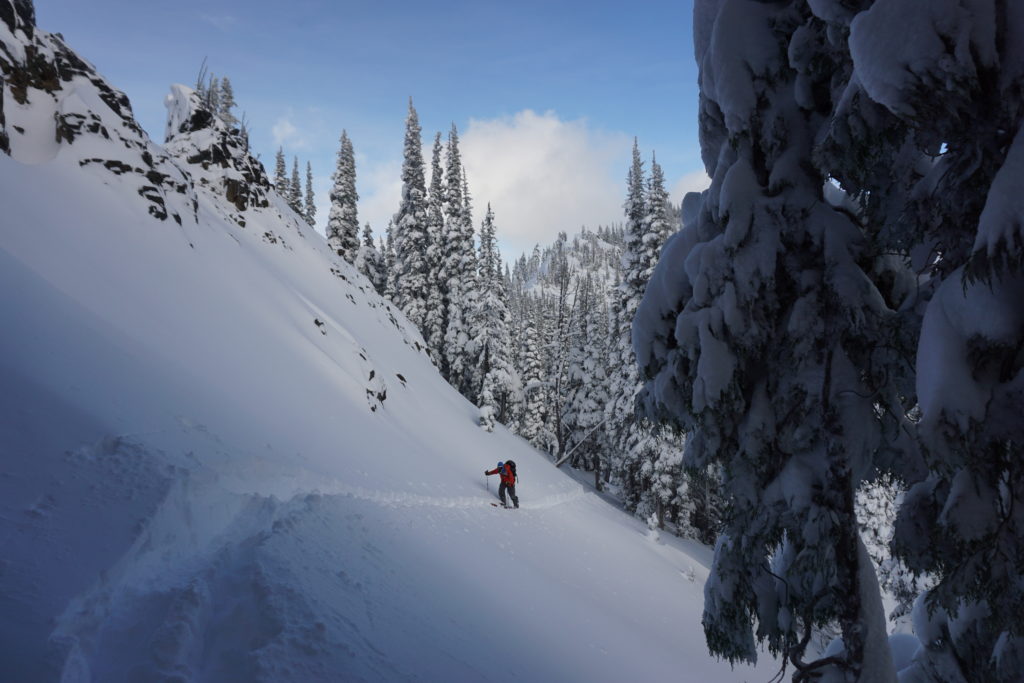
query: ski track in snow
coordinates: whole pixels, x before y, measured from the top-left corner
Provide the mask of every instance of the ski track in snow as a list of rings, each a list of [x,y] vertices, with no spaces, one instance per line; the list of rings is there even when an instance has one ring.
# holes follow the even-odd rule
[[[337,488],[333,487],[310,491],[312,494],[341,495],[372,502],[386,507],[428,507],[451,508],[477,508],[495,501],[484,496],[460,497],[427,496],[398,491],[374,491],[340,485]],[[525,510],[550,508],[577,500],[584,496],[585,492],[581,485],[566,493],[550,495],[534,501],[525,500],[520,494],[520,509]]]
[[[272,680],[356,680],[412,680],[418,675],[409,662],[425,656],[439,670],[460,672],[453,680],[503,680],[506,676],[485,672],[478,663],[445,652],[429,655],[421,653],[401,664],[380,648],[380,629],[389,630],[387,614],[443,579],[408,580],[397,574],[407,541],[401,533],[380,533],[380,522],[371,523],[365,505],[392,510],[424,508],[459,517],[442,519],[413,515],[424,532],[445,536],[455,527],[486,529],[502,516],[491,515],[488,496],[426,496],[408,492],[371,490],[334,481],[313,490],[294,489],[289,498],[225,490],[223,477],[204,468],[193,471],[170,466],[167,492],[128,551],[92,587],[72,600],[50,638],[62,656],[62,683],[154,677]],[[111,458],[123,479],[139,481],[162,456],[142,442],[122,433],[72,450],[68,456],[82,463]],[[319,605],[295,589],[295,554],[302,557],[300,573],[310,571],[338,587],[325,592],[343,604]],[[523,510],[548,510],[587,498],[583,487],[575,483],[569,490],[522,504]],[[322,543],[322,534],[348,536],[358,559]],[[201,425],[189,425],[186,431],[216,444],[221,441]],[[408,638],[431,626],[413,615]],[[377,574],[389,575],[387,586],[375,585]],[[515,556],[506,540],[496,547]],[[397,591],[397,598],[382,596],[381,592]]]

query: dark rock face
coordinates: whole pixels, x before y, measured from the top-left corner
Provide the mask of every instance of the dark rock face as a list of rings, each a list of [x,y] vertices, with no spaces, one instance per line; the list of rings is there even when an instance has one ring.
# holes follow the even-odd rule
[[[19,29],[25,32],[28,37],[32,38],[35,26],[35,12],[32,0],[0,0],[0,20],[6,24],[12,33]]]
[[[36,45],[30,44],[25,46],[25,60],[19,63],[12,54],[7,51],[6,46],[0,45],[0,67],[12,95],[19,104],[26,104],[28,100],[28,91],[30,87],[52,93],[60,88],[60,81],[56,64],[41,54]]]
[[[0,22],[4,23],[13,34],[15,27],[15,18],[16,16],[14,6],[10,0],[0,0]]]
[[[4,96],[6,86],[4,81],[0,80],[0,152],[10,155],[9,139],[6,130],[6,121],[3,108]]]
[[[149,214],[163,221],[170,217],[182,224],[182,210],[195,214],[197,203],[191,178],[177,167],[166,153],[153,145],[134,118],[128,98],[110,84],[65,44],[60,36],[35,29],[34,7],[31,0],[0,0],[0,19],[10,30],[13,43],[0,42],[0,152],[18,157],[19,144],[23,144],[24,128],[8,124],[3,111],[3,95],[8,95],[20,105],[39,108],[39,115],[26,120],[33,129],[51,127],[55,143],[74,149],[76,140],[84,136],[98,137],[110,142],[110,159],[81,158],[80,166],[95,166],[131,185],[148,204]],[[78,98],[68,98],[66,84],[75,81],[75,90],[90,86],[103,104],[86,109]]]
[[[263,165],[250,154],[247,140],[238,128],[230,128],[208,110],[198,94],[175,85],[172,89],[172,98],[176,98],[177,115],[172,113],[168,126],[166,148],[175,157],[196,168],[193,173],[200,184],[210,188],[225,199],[240,213],[252,208],[264,208],[269,206],[268,193],[272,187]],[[232,215],[231,219],[244,228],[245,220],[241,215]]]
[[[48,137],[59,146],[75,150],[81,138],[100,139],[106,143],[102,155],[93,151],[78,158],[79,166],[110,175],[113,181],[129,187],[131,192],[147,203],[148,214],[161,221],[171,218],[180,225],[189,214],[194,221],[198,214],[197,187],[202,187],[224,200],[218,204],[238,226],[246,226],[245,211],[269,207],[271,184],[263,165],[249,153],[248,139],[238,128],[231,128],[212,113],[198,95],[181,85],[172,88],[177,108],[168,129],[166,149],[154,145],[135,120],[129,100],[67,46],[61,36],[36,29],[32,0],[0,0],[0,18],[11,34],[0,41],[0,151],[26,163],[39,163],[58,148],[47,149],[39,141]],[[4,112],[3,95],[38,114],[12,120],[12,111]],[[72,92],[81,93],[83,87],[92,89],[93,98],[68,97]],[[97,98],[103,103],[88,105]]]
[[[179,132],[193,132],[213,127],[214,119],[213,115],[208,111],[204,109],[197,109],[187,122],[185,129]]]
[[[86,78],[97,90],[100,97],[109,108],[142,135],[141,128],[135,123],[129,100],[125,94],[113,88],[58,37],[44,33],[32,36],[24,44],[25,60],[19,61],[5,44],[0,43],[0,69],[14,99],[20,104],[27,104],[29,89],[41,90],[53,94],[63,89],[63,84],[78,76]],[[0,0],[0,19],[4,19],[2,11],[13,9],[9,0]],[[28,14],[34,19],[34,11],[30,2],[25,0]],[[14,0],[16,8],[20,0]]]
[[[189,164],[198,165],[205,169],[217,167],[224,169],[234,169],[241,177],[224,177],[223,182],[224,197],[241,212],[251,207],[266,208],[269,204],[267,193],[271,186],[263,166],[237,145],[237,139],[230,135],[222,133],[214,144],[185,158]]]
[[[22,21],[24,25],[31,27],[35,27],[35,14],[33,0],[14,0],[14,8],[16,13]]]

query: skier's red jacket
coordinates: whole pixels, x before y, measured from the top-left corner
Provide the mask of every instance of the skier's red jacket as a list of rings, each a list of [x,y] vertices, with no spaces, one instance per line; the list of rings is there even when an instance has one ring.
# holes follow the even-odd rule
[[[486,472],[487,475],[498,474],[500,473],[502,482],[509,486],[515,486],[515,477],[512,473],[511,468],[504,466],[501,469],[497,468]]]

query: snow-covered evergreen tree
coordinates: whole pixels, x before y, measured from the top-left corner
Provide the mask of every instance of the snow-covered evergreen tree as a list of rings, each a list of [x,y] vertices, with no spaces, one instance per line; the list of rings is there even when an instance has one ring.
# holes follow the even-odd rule
[[[204,91],[207,109],[215,116],[219,116],[221,112],[221,89],[220,80],[211,74],[209,78],[208,84]]]
[[[664,528],[666,523],[672,523],[681,536],[696,537],[696,533],[691,524],[693,502],[688,496],[688,481],[684,476],[682,461],[683,448],[681,442],[660,444],[661,434],[649,430],[646,436],[649,440],[648,455],[643,461],[642,466],[643,477],[649,484],[649,492],[644,510],[649,519],[653,518],[659,528]]]
[[[275,163],[274,186],[280,196],[287,201],[290,193],[288,178],[286,174],[286,165],[285,156],[280,146],[275,155]]]
[[[489,431],[493,430],[495,422],[505,422],[509,419],[511,406],[520,392],[520,380],[513,364],[511,338],[509,334],[509,316],[506,290],[497,246],[493,212],[488,204],[480,233],[479,277],[480,291],[477,311],[473,314],[476,322],[475,340],[474,377],[479,378],[480,385],[477,391],[481,425]]]
[[[582,281],[578,296],[579,323],[567,341],[567,397],[564,415],[566,434],[565,447],[572,467],[582,466],[595,473],[595,487],[601,491],[607,457],[606,430],[601,428],[605,419],[604,411],[608,401],[606,389],[607,325],[607,305],[592,273],[587,272]]]
[[[293,211],[300,216],[304,214],[302,199],[302,187],[299,170],[299,163],[297,157],[293,157],[293,166],[291,176],[288,185],[288,202]]]
[[[359,228],[357,210],[358,195],[356,188],[356,174],[354,148],[344,129],[340,137],[336,168],[333,178],[333,185],[329,196],[331,205],[328,216],[327,229],[328,245],[348,262],[354,263],[359,249]]]
[[[889,208],[890,223],[910,250],[927,303],[916,354],[916,387],[921,413],[918,429],[928,475],[911,479],[897,520],[894,547],[910,568],[938,581],[915,612],[915,625],[924,646],[917,659],[917,679],[1019,681],[1024,667],[1024,632],[1020,627],[1024,601],[1020,570],[1024,555],[1024,472],[1019,465],[1024,441],[1024,376],[1020,350],[1024,344],[1021,302],[1024,279],[1024,204],[1020,181],[1024,173],[1024,58],[1024,6],[1017,2],[927,3],[890,0],[873,4],[846,21],[855,76],[864,96],[876,102],[883,117],[894,118],[903,129],[890,123],[882,130],[905,145],[900,156],[928,160],[890,184],[898,193]],[[887,181],[892,174],[881,169],[872,176]]]
[[[547,431],[545,425],[546,412],[545,405],[545,392],[542,353],[537,325],[533,324],[525,327],[522,342],[522,378],[525,397],[523,415],[519,434],[536,447],[544,449],[548,447]]]
[[[306,175],[305,193],[303,211],[303,216],[309,226],[315,226],[315,217],[316,213],[315,200],[313,188],[313,181],[311,164],[307,161]]]
[[[663,171],[652,153],[651,174],[648,181],[646,200],[645,228],[642,236],[641,267],[640,279],[646,284],[649,280],[660,255],[661,249],[675,229],[676,223],[670,218],[671,206],[665,184]]]
[[[234,128],[239,126],[239,121],[232,111],[236,104],[233,88],[229,78],[226,76],[221,79],[220,85],[219,108],[218,114],[222,121],[230,128]]]
[[[202,62],[194,85],[194,89],[200,100],[205,103],[206,101],[207,76],[208,70],[206,57]]]
[[[627,193],[624,208],[626,218],[620,282],[611,315],[610,368],[607,381],[609,401],[606,407],[606,427],[613,451],[612,474],[626,506],[647,520],[652,514],[662,528],[667,520],[674,522],[678,507],[677,492],[683,483],[683,469],[678,465],[680,445],[676,440],[655,432],[647,421],[636,417],[634,405],[640,384],[632,343],[631,326],[665,236],[671,229],[663,178],[657,163],[652,163],[652,176],[649,184],[645,179],[638,144],[634,141],[632,163],[627,176]]]
[[[711,464],[702,468],[693,468],[687,469],[684,476],[683,489],[680,494],[680,510],[679,515],[684,524],[692,530],[695,538],[708,545],[713,545],[718,536],[724,514],[725,502],[721,489],[721,478],[717,464]]]
[[[496,282],[503,287],[503,266],[497,240],[497,231],[494,221],[494,213],[489,202],[480,231],[478,264],[482,287],[485,288],[491,284]]]
[[[428,290],[429,265],[426,257],[428,245],[427,218],[427,197],[423,165],[421,131],[416,111],[410,98],[406,127],[402,173],[402,191],[401,204],[393,219],[394,227],[394,288],[393,300],[418,328],[423,329],[426,318],[426,298]]]
[[[386,266],[384,261],[385,255],[375,246],[370,223],[364,225],[363,240],[357,252],[355,263],[356,268],[367,277],[377,292],[383,295],[386,287]]]
[[[464,395],[470,400],[476,402],[484,378],[477,373],[480,366],[476,361],[482,350],[481,343],[484,333],[483,329],[487,323],[483,311],[483,298],[481,287],[479,256],[475,241],[475,232],[473,226],[472,198],[469,187],[467,171],[463,165],[462,171],[463,197],[462,266],[462,297],[464,309],[468,313],[463,320],[467,330],[467,338],[463,350],[466,360],[466,369],[463,381],[464,387]]]
[[[545,367],[548,380],[546,389],[548,426],[552,453],[560,460],[567,450],[568,426],[565,419],[570,387],[568,375],[571,340],[579,334],[580,282],[569,259],[566,233],[562,232],[554,244],[552,259],[556,269],[555,289],[551,296],[542,296],[542,310],[546,334],[541,336],[545,354]]]
[[[609,402],[606,406],[606,428],[613,451],[612,472],[628,509],[636,510],[646,487],[641,474],[640,427],[634,413],[634,402],[640,384],[633,353],[630,332],[635,311],[646,284],[641,263],[645,220],[647,214],[644,172],[637,141],[634,140],[631,165],[627,175],[627,194],[624,207],[626,217],[624,249],[622,255],[622,279],[612,305],[608,385]]]
[[[391,301],[395,301],[396,283],[396,267],[394,241],[394,226],[393,219],[388,222],[386,233],[386,238],[382,246],[382,251],[384,255],[385,277],[385,281],[384,296]]]
[[[445,355],[445,334],[448,318],[448,277],[447,272],[448,262],[444,257],[447,252],[445,236],[445,220],[444,207],[445,203],[444,178],[441,157],[443,149],[441,134],[439,131],[435,136],[432,153],[431,180],[428,194],[427,223],[427,256],[428,266],[426,317],[423,332],[431,358],[440,370],[443,377],[448,377],[447,359]]]
[[[704,627],[711,651],[733,660],[756,658],[755,641],[762,641],[797,667],[799,677],[842,671],[851,680],[894,681],[875,575],[857,530],[853,493],[879,456],[893,446],[885,423],[904,409],[894,398],[885,352],[876,354],[895,315],[872,278],[878,274],[855,206],[835,206],[824,193],[829,171],[817,169],[813,145],[827,133],[837,101],[831,86],[850,71],[848,56],[828,42],[832,35],[806,2],[744,3],[697,0],[694,38],[701,71],[700,117],[702,152],[713,185],[703,196],[697,221],[665,247],[633,329],[639,363],[650,378],[644,398],[649,414],[666,417],[690,433],[684,454],[689,466],[700,469],[719,462],[728,506],[705,596]],[[844,649],[832,657],[807,662],[812,629],[833,623],[840,627]]]
[[[470,317],[475,307],[474,301],[476,272],[476,260],[471,218],[464,178],[457,130],[453,123],[447,142],[444,194],[445,229],[441,257],[443,264],[441,269],[447,284],[447,323],[444,336],[444,367],[449,383],[475,402],[472,386],[472,334]]]
[[[644,420],[639,426],[637,441],[645,445],[636,448],[640,453],[642,480],[650,486],[649,493],[645,496],[661,528],[667,520],[674,525],[681,536],[698,536],[706,530],[694,527],[692,517],[695,510],[695,502],[688,494],[691,484],[682,467],[683,438],[667,431],[652,431]],[[638,271],[635,288],[642,282],[644,290],[651,277],[663,246],[678,224],[670,218],[672,210],[664,183],[664,173],[652,153],[651,171],[646,190],[644,229],[639,241],[636,267]]]

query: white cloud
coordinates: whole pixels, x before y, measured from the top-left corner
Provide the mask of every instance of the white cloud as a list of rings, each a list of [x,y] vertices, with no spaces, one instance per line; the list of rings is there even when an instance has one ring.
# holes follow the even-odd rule
[[[673,203],[679,204],[687,192],[700,192],[709,187],[711,181],[704,170],[699,170],[684,175],[673,183],[670,190],[670,197]]]
[[[227,31],[234,28],[238,23],[237,17],[230,15],[223,14],[219,15],[215,15],[206,13],[199,14],[201,20],[223,31]]]
[[[572,234],[584,225],[590,228],[622,221],[622,204],[632,139],[628,134],[594,129],[584,120],[562,120],[553,112],[538,113],[527,109],[512,116],[486,120],[472,119],[461,137],[460,145],[473,200],[475,228],[479,225],[489,201],[494,209],[503,256],[510,260],[540,244],[548,245],[560,230]],[[360,222],[371,222],[375,237],[384,235],[387,224],[399,206],[401,191],[401,159],[374,163],[357,155]],[[686,192],[703,190],[711,183],[703,170],[684,174],[670,184],[671,201],[679,203]],[[428,183],[433,134],[425,134],[423,154]]]
[[[306,145],[306,141],[300,134],[299,130],[291,121],[291,112],[277,119],[273,125],[271,130],[275,145],[281,147],[304,148]]]
[[[372,164],[357,156],[357,188],[361,197],[358,207],[358,212],[361,223],[370,222],[375,241],[378,237],[385,237],[388,223],[399,207],[401,195],[401,160]],[[429,175],[425,181],[429,184]]]
[[[526,109],[513,116],[487,120],[472,119],[461,136],[460,147],[467,171],[474,209],[474,220],[477,230],[489,201],[494,211],[503,254],[510,259],[530,250],[536,242],[544,245],[552,242],[558,231],[575,232],[584,224],[591,228],[621,219],[622,186],[632,138],[622,133],[610,133],[591,129],[585,120],[565,121],[552,112],[541,114]],[[399,204],[401,193],[400,160],[368,166],[359,164],[360,218],[372,224],[375,235],[382,234]],[[433,135],[425,135],[424,161],[428,175]]]
[[[534,245],[551,243],[559,230],[574,233],[583,225],[593,228],[621,218],[623,172],[632,141],[624,133],[610,133],[593,129],[584,120],[564,121],[553,112],[537,113],[527,109],[510,117],[488,120],[471,120],[462,138],[461,145],[478,223],[489,201],[495,212],[499,238],[506,258],[514,258]]]

